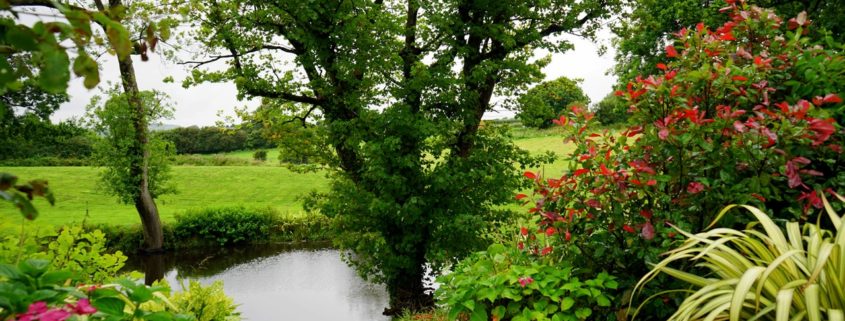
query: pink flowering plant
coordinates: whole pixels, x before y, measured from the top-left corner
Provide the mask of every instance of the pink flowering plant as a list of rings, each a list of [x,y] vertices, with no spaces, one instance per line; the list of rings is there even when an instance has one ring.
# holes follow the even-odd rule
[[[56,271],[50,269],[50,262],[45,260],[29,259],[15,265],[0,264],[0,320],[29,321],[100,320],[194,320],[191,316],[175,313],[178,309],[167,300],[166,296],[156,293],[168,293],[169,289],[157,286],[150,287],[127,279],[119,279],[114,284],[104,285],[87,285],[79,283],[72,272],[62,270]],[[151,311],[141,307],[149,301],[165,308]]]
[[[618,133],[598,129],[592,112],[576,105],[553,123],[562,127],[575,150],[567,156],[569,170],[563,174],[526,172],[525,177],[534,183],[533,192],[515,196],[534,214],[536,226],[522,229],[514,247],[552,262],[578,262],[572,272],[581,277],[606,273],[619,277],[620,286],[612,301],[621,303],[637,279],[648,271],[648,264],[679,241],[672,226],[695,232],[702,231],[723,206],[733,203],[750,203],[758,207],[784,209],[779,219],[808,220],[812,210],[822,207],[820,193],[843,188],[842,133],[835,119],[840,118],[844,102],[828,83],[796,73],[807,69],[803,60],[827,57],[818,61],[833,70],[843,70],[843,55],[802,38],[811,22],[803,15],[785,22],[770,11],[729,0],[723,10],[731,19],[714,30],[702,25],[677,32],[675,43],[665,48],[667,61],[658,65],[661,74],[638,77],[616,93],[627,101],[634,125]],[[678,299],[664,294],[642,310],[658,319],[669,314]],[[725,217],[720,223],[731,226],[748,223],[745,217]],[[659,288],[674,288],[656,279],[653,292],[645,291],[646,297],[659,292]],[[614,318],[625,319],[627,306],[614,306]],[[792,83],[795,79],[804,80],[801,84]]]

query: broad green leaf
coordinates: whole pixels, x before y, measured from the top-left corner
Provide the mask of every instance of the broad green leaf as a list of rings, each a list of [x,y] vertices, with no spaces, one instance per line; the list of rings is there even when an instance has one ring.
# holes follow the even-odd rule
[[[94,299],[91,303],[98,311],[114,316],[123,316],[124,314],[125,302],[119,298],[111,297],[103,297],[105,298]]]

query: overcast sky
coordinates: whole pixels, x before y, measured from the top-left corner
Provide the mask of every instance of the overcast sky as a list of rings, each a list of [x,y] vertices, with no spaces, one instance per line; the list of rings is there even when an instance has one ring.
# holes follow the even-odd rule
[[[152,54],[148,62],[142,62],[134,56],[138,83],[141,90],[157,89],[168,94],[174,103],[175,111],[174,118],[162,123],[183,126],[209,126],[221,119],[220,112],[226,115],[233,115],[233,108],[245,106],[256,107],[257,101],[237,101],[235,84],[205,84],[186,89],[181,87],[181,82],[188,74],[188,69],[184,66],[165,61]],[[582,88],[594,104],[611,91],[616,78],[605,74],[613,65],[614,50],[610,47],[604,56],[598,56],[598,45],[586,40],[571,36],[563,36],[574,43],[575,49],[563,54],[552,55],[552,61],[544,70],[547,80],[565,76],[571,78],[583,78]],[[70,101],[64,104],[52,117],[55,122],[74,117],[84,116],[85,108],[92,96],[99,93],[99,89],[88,90],[83,87],[81,79],[74,79],[69,87]],[[105,56],[100,60],[101,68],[101,80],[100,87],[108,86],[109,82],[118,83],[118,69],[116,59],[112,56]],[[495,118],[510,117],[514,114],[509,111],[485,114],[485,118]],[[603,30],[600,36],[609,48],[609,31]],[[163,79],[170,76],[176,79],[175,83],[162,83]],[[541,51],[537,55],[545,55]]]

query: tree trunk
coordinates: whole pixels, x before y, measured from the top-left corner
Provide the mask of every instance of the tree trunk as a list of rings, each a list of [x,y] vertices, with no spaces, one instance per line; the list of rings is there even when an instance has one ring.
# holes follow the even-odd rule
[[[135,197],[134,202],[142,223],[146,245],[145,252],[161,252],[163,245],[163,236],[162,227],[156,204],[149,190],[148,171],[149,156],[147,131],[146,108],[140,98],[138,86],[135,77],[135,72],[130,54],[124,57],[119,57],[119,66],[123,88],[130,107],[133,111],[132,117],[135,135],[135,140],[132,145],[129,153],[133,156],[130,168],[130,175],[135,178],[138,185],[138,193]]]
[[[432,293],[425,288],[424,281],[426,274],[424,265],[425,259],[416,260],[418,264],[414,269],[404,270],[399,273],[388,282],[387,287],[389,297],[389,308],[385,309],[383,315],[397,316],[407,311],[416,312],[428,310],[434,307],[434,301]]]

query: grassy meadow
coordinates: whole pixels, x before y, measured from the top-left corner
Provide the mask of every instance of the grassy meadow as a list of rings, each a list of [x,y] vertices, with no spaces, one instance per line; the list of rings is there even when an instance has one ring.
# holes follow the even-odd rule
[[[172,166],[172,181],[178,193],[161,196],[157,201],[162,219],[166,222],[172,220],[175,215],[188,209],[226,206],[271,207],[288,215],[304,215],[301,198],[314,190],[323,191],[328,190],[328,181],[323,173],[295,173],[282,166]],[[50,206],[42,199],[36,199],[35,204],[41,213],[37,223],[55,225],[84,222],[123,225],[139,223],[134,205],[119,204],[116,197],[106,195],[98,182],[99,169],[90,167],[0,167],[0,172],[13,173],[23,180],[38,179],[47,179],[57,199],[55,206]],[[533,153],[553,152],[562,155],[571,151],[571,146],[564,145],[560,135],[549,134],[541,136],[514,139],[517,145]],[[15,224],[21,220],[17,210],[8,205],[0,206],[0,221]],[[534,170],[556,175],[564,170],[565,162],[559,161]],[[252,159],[253,150],[225,154],[226,156]],[[268,150],[268,164],[276,164],[278,150]]]

